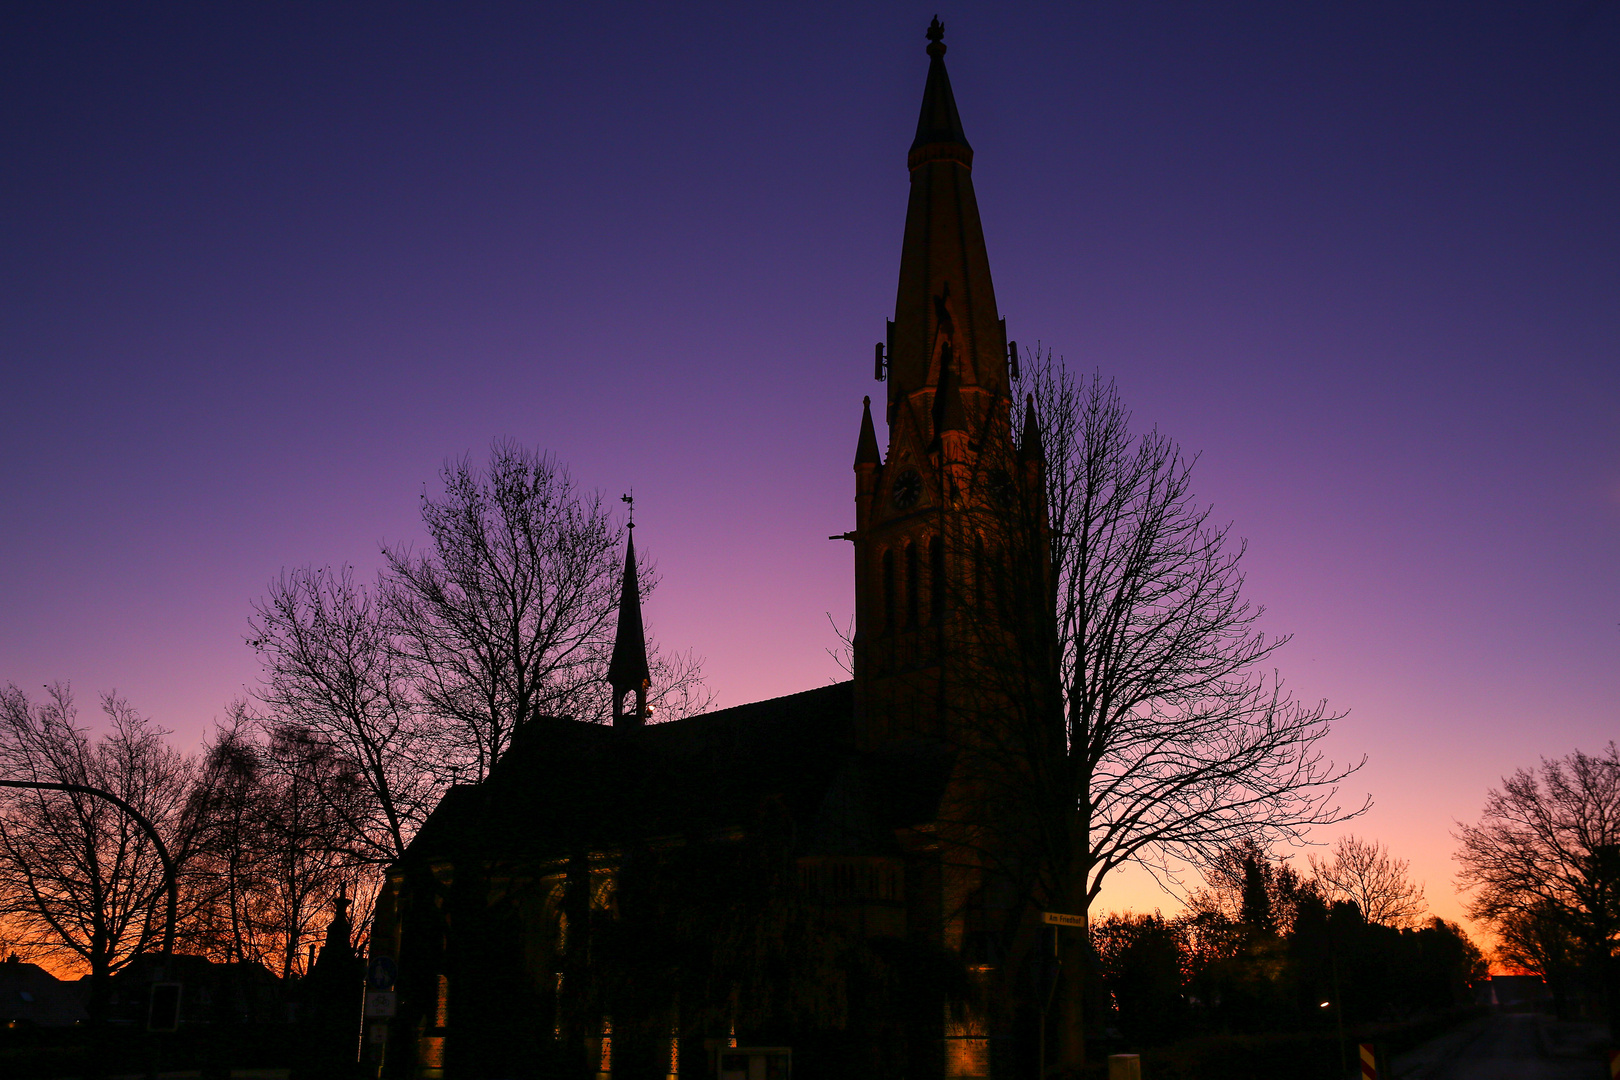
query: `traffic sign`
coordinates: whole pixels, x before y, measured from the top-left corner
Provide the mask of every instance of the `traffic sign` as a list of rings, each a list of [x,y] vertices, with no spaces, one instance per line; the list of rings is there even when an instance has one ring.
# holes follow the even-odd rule
[[[372,956],[368,967],[367,984],[370,989],[380,991],[391,990],[394,986],[397,975],[397,969],[393,959],[385,955]]]
[[[369,991],[365,993],[364,1010],[364,1017],[383,1019],[394,1017],[396,1010],[396,994],[392,991]]]
[[[1050,925],[1085,928],[1088,924],[1088,916],[1051,912],[1042,912],[1043,923]]]

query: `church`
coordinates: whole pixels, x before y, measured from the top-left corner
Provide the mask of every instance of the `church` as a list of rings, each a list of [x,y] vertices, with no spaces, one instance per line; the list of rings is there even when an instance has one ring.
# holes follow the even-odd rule
[[[452,788],[393,868],[378,904],[370,952],[398,966],[392,1016],[367,1018],[365,1060],[384,1077],[576,1076],[738,1080],[870,1076],[921,1078],[1027,1075],[1034,1067],[1038,1002],[1049,995],[1034,904],[1002,869],[1016,861],[990,825],[1009,766],[984,752],[997,717],[1019,707],[1001,674],[1042,649],[1045,589],[997,583],[1011,547],[1040,552],[1044,530],[1042,445],[1033,407],[1016,396],[1017,351],[998,312],[971,175],[973,161],[946,71],[942,26],[928,27],[928,68],[919,122],[907,156],[910,184],[894,317],[873,359],[889,443],[880,448],[868,397],[854,442],[855,516],[850,532],[856,608],[850,681],[666,723],[647,723],[648,671],[631,539],[627,548],[611,682],[612,725],[538,716],[526,722],[485,782]]]

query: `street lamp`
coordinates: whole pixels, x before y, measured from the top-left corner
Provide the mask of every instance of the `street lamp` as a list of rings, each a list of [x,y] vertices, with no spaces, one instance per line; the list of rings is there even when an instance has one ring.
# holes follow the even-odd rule
[[[166,922],[163,954],[166,962],[172,958],[176,919],[178,892],[175,869],[171,856],[156,829],[146,817],[123,799],[107,791],[81,784],[10,780],[0,778],[0,786],[25,789],[58,791],[87,794],[111,802],[140,825],[152,841],[164,869],[167,892]]]

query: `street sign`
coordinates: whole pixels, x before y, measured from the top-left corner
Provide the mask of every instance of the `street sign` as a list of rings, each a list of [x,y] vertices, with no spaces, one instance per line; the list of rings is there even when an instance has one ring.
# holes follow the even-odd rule
[[[177,1030],[179,1022],[181,991],[181,984],[177,982],[160,982],[152,984],[149,1005],[147,1029],[154,1032],[172,1032]]]
[[[1088,924],[1088,917],[1084,915],[1079,915],[1051,912],[1042,912],[1042,918],[1044,923],[1049,925],[1085,928]]]
[[[370,1019],[382,1019],[391,1018],[395,1015],[396,1007],[396,994],[392,991],[366,991],[364,1005],[364,1017]]]
[[[393,989],[397,975],[397,968],[392,958],[385,955],[372,956],[369,964],[367,975],[367,984],[370,989],[380,991]]]

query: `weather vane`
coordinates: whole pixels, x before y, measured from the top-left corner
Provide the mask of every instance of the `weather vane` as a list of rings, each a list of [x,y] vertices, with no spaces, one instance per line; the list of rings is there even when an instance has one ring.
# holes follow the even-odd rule
[[[627,528],[633,530],[634,526],[633,516],[634,508],[633,488],[631,493],[621,495],[621,500],[628,505],[628,515]]]

